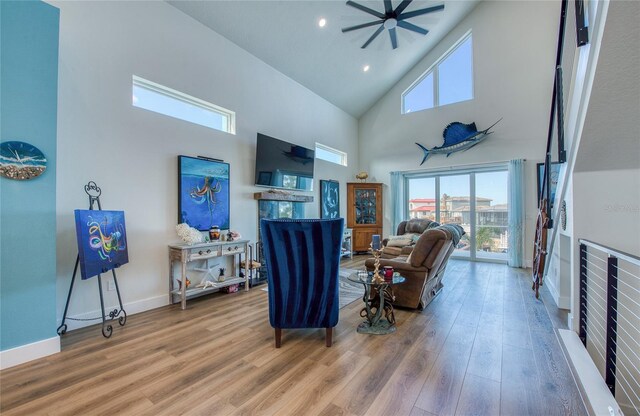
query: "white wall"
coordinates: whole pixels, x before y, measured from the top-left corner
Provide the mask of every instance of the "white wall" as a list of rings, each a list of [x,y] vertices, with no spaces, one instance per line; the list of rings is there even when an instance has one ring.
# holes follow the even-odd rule
[[[574,231],[577,245],[577,239],[587,239],[606,246],[638,256],[640,252],[640,168],[636,169],[615,170],[595,172],[575,172],[573,176]]]
[[[204,155],[225,160],[231,164],[231,227],[255,242],[257,226],[257,202],[253,199],[254,185],[255,142],[257,131],[313,149],[315,141],[348,152],[350,165],[346,168],[320,161],[316,165],[315,201],[307,207],[307,217],[318,216],[318,179],[340,180],[343,214],[346,200],[346,181],[352,178],[358,165],[357,144],[357,120],[209,29],[164,2],[54,2],[61,11],[60,34],[57,207],[58,280],[57,285],[58,321],[61,317],[77,251],[72,210],[87,207],[88,201],[82,187],[91,179],[102,187],[102,208],[124,210],[126,214],[130,263],[118,270],[118,279],[126,310],[130,313],[168,304],[168,273],[167,244],[178,241],[174,228],[177,221],[177,155]],[[133,107],[131,103],[131,79],[134,74],[235,111],[237,116],[237,135],[231,135]],[[99,304],[96,279],[76,282],[69,312],[70,316],[96,316]],[[115,304],[115,292],[105,292],[107,304]]]
[[[488,163],[520,158],[526,158],[526,259],[531,263],[533,231],[537,211],[535,165],[544,158],[552,90],[560,3],[523,1],[513,2],[483,1],[435,48],[359,120],[360,167],[369,172],[371,180],[389,184],[389,171],[404,171]],[[417,78],[470,28],[473,32],[474,76],[474,100],[404,115],[400,114],[401,94]],[[431,156],[421,168],[422,151],[414,144],[418,142],[429,148],[442,145],[442,129],[452,121],[475,122],[479,128],[486,128],[500,118],[504,118],[494,129],[495,133],[482,143],[469,151],[455,154],[447,158],[442,155]],[[385,235],[390,232],[390,201],[385,197]]]

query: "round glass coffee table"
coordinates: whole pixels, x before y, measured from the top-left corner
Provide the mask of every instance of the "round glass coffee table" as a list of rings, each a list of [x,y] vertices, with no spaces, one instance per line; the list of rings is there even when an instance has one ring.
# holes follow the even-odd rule
[[[350,281],[362,284],[365,289],[363,300],[365,306],[360,312],[360,316],[367,319],[356,328],[358,333],[382,335],[392,333],[396,331],[395,322],[395,318],[392,304],[395,299],[392,289],[393,285],[404,283],[406,279],[395,272],[393,277],[380,283],[372,281],[372,273],[364,271],[360,271],[348,277]]]

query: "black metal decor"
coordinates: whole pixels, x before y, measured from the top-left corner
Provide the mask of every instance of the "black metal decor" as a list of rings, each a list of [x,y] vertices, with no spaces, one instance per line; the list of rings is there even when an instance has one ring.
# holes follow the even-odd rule
[[[580,321],[579,326],[579,337],[586,348],[587,345],[587,312],[588,308],[587,289],[588,270],[587,265],[587,246],[584,244],[580,244],[580,268],[579,305],[579,317]]]
[[[67,328],[66,320],[88,321],[102,319],[102,333],[105,338],[109,338],[112,335],[113,329],[111,322],[117,319],[120,326],[124,326],[126,322],[127,316],[126,312],[123,307],[115,270],[111,269],[119,304],[119,309],[115,309],[109,312],[108,319],[105,313],[103,293],[102,288],[101,275],[98,273],[98,285],[102,317],[81,319],[77,318],[68,318],[67,314],[73,288],[79,265],[80,257],[78,253],[76,260],[68,294],[63,314],[62,323],[57,329],[58,335],[66,334]],[[101,210],[101,205],[100,200],[101,190],[94,181],[90,181],[83,189],[89,198],[89,210],[94,210],[97,205],[97,210]]]
[[[556,69],[555,81],[557,86],[555,99],[556,99],[557,120],[558,158],[559,163],[566,163],[566,153],[564,139],[564,122],[563,79],[563,71],[561,66],[557,66]]]
[[[589,42],[588,27],[586,23],[585,9],[583,0],[575,0],[576,31],[576,38],[577,48],[585,45]]]
[[[618,258],[609,255],[607,263],[607,319],[606,342],[606,352],[605,357],[606,361],[605,368],[605,381],[611,392],[615,397],[616,372],[617,338],[617,301],[618,295],[617,286],[618,278],[617,274],[618,268]]]

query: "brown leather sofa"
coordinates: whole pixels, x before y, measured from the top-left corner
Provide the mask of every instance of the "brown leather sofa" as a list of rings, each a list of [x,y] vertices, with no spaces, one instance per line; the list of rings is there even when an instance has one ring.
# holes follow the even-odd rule
[[[449,258],[459,240],[466,233],[459,225],[447,224],[429,229],[422,234],[408,257],[401,256],[393,259],[380,259],[380,268],[387,266],[393,267],[395,271],[407,279],[404,283],[394,285],[393,289],[395,296],[394,305],[405,307],[422,309],[428,305],[443,287],[442,278]],[[374,258],[366,259],[365,265],[368,271],[374,271]]]
[[[411,253],[418,237],[427,229],[437,227],[440,223],[426,219],[411,219],[406,221],[402,221],[398,226],[395,237],[386,238],[382,242],[383,246],[381,256],[383,258],[394,258],[402,255],[407,256]],[[405,245],[404,242],[397,244],[398,240],[392,242],[391,239],[400,236],[407,237],[407,241],[411,242]]]

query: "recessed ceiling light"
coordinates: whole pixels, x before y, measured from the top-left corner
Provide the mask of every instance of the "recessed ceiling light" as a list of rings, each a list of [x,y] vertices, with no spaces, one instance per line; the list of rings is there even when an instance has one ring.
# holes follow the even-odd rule
[[[365,72],[369,71],[370,67],[369,65],[365,65],[363,68],[364,73]]]
[[[326,25],[326,20],[325,18],[321,18],[318,22],[318,26],[322,28],[323,27]]]

